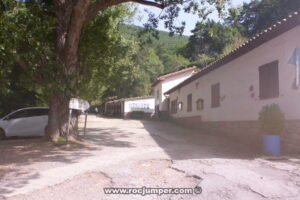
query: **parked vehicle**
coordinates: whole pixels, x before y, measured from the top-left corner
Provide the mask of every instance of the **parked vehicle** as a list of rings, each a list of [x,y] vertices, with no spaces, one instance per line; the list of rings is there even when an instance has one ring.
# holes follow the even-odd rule
[[[49,108],[45,107],[28,107],[30,108],[25,108],[17,110],[7,115],[1,119],[0,120],[0,140],[6,138],[4,137],[19,136],[42,136],[44,135],[48,120],[48,116]]]

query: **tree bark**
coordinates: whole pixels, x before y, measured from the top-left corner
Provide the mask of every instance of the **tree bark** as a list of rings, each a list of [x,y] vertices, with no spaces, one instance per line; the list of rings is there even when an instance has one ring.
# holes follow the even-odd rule
[[[46,137],[47,139],[52,141],[56,141],[59,136],[66,136],[67,127],[68,123],[68,115],[69,111],[68,107],[69,103],[69,98],[62,93],[64,92],[54,92],[51,97],[50,102],[50,107],[48,120],[48,124],[46,130]]]

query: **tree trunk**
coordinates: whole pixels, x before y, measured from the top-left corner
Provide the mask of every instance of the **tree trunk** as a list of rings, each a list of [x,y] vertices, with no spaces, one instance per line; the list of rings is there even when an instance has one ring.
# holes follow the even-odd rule
[[[47,139],[52,141],[56,141],[59,136],[66,136],[67,131],[68,119],[69,111],[68,107],[69,103],[69,98],[62,92],[54,92],[51,97],[50,102],[50,107],[49,114],[48,123],[46,131],[46,135]]]
[[[55,141],[60,136],[67,137],[67,129],[69,121],[69,100],[74,94],[77,88],[77,84],[78,80],[77,73],[80,64],[79,59],[79,40],[82,28],[84,24],[86,15],[90,2],[89,0],[70,0],[63,3],[57,0],[55,5],[57,21],[56,30],[57,35],[56,44],[56,59],[57,65],[62,66],[64,75],[61,81],[63,83],[68,83],[67,89],[55,91],[51,94],[48,124],[46,131],[46,138],[50,140]],[[69,134],[73,136],[77,135],[79,113],[75,111],[72,115],[69,130]]]

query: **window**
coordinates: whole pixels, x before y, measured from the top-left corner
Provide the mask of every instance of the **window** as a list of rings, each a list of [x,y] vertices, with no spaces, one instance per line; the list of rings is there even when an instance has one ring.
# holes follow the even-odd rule
[[[279,96],[279,78],[278,65],[278,61],[274,61],[274,62],[269,63],[259,67],[259,95],[260,99],[264,99],[275,98]]]
[[[28,109],[27,112],[27,117],[32,117],[39,116],[48,115],[49,110],[48,109],[44,109],[40,108],[41,109]]]
[[[178,105],[178,109],[179,111],[183,110],[183,102],[179,102]]]
[[[192,110],[192,94],[189,94],[187,97],[187,112],[191,112]]]
[[[196,103],[197,107],[197,110],[203,110],[204,108],[204,100],[202,99],[198,99]]]
[[[220,105],[220,83],[218,83],[211,86],[211,106],[212,108],[219,107]]]
[[[172,114],[177,113],[177,99],[172,101],[171,102],[171,113],[174,113]]]
[[[8,118],[5,118],[10,120],[11,119],[16,119],[20,118],[27,117],[27,110],[22,110],[18,111],[6,117]]]

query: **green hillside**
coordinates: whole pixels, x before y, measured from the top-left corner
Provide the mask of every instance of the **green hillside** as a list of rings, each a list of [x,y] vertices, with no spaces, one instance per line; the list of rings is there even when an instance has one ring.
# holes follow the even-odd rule
[[[184,47],[188,42],[189,37],[187,36],[182,36],[174,34],[173,36],[170,36],[168,32],[162,31],[157,31],[159,32],[158,36],[158,40],[149,33],[146,33],[141,36],[142,39],[147,39],[150,37],[152,42],[151,46],[155,47],[156,46],[164,46],[166,49],[171,50],[176,50],[176,49]],[[125,33],[127,33],[131,35],[138,36],[139,34],[143,29],[143,27],[132,25],[123,25],[122,27],[121,25],[121,30]]]

